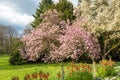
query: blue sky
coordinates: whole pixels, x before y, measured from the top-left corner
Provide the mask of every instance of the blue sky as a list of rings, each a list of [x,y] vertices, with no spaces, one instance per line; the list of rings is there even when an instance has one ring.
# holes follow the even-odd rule
[[[32,14],[34,14],[36,9],[38,5],[40,0],[0,0],[0,24],[10,26],[16,27],[15,28],[18,32],[19,33],[21,34],[23,31],[26,25],[27,25],[32,21],[35,19],[32,17]],[[77,4],[77,0],[70,0],[76,7]],[[58,2],[58,0],[53,0],[56,2]]]

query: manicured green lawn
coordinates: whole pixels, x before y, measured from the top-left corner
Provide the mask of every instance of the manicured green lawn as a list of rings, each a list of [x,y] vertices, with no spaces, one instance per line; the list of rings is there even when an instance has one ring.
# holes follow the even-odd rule
[[[37,71],[38,73],[41,69],[43,72],[49,72],[50,76],[49,80],[57,80],[56,77],[57,75],[56,74],[61,71],[61,66],[60,68],[61,63],[53,64],[42,63],[30,64],[26,64],[18,66],[10,65],[8,61],[9,57],[8,55],[0,55],[0,80],[11,80],[11,77],[16,76],[17,76],[21,79],[19,80],[23,80],[23,78],[25,74],[29,74],[33,73]],[[64,63],[65,70],[66,72],[66,67],[72,64],[70,63]],[[119,66],[120,66],[120,62],[117,62],[115,66]],[[116,71],[119,72],[120,70],[120,68],[118,67],[119,68],[116,67]],[[91,63],[90,65],[92,66]],[[98,64],[97,66],[99,66]]]
[[[48,63],[44,64],[46,63],[31,64],[26,64],[18,66],[13,66],[8,63],[9,56],[7,55],[0,55],[0,80],[9,80],[12,78],[10,77],[17,76],[21,79],[19,80],[23,80],[23,76],[26,74],[32,73],[37,71],[38,72],[41,70],[45,72],[49,72],[50,74],[50,80],[56,80],[56,73],[58,73],[61,69],[60,65],[62,64],[58,63],[60,64],[46,64]],[[66,66],[70,64],[71,63],[65,63]]]

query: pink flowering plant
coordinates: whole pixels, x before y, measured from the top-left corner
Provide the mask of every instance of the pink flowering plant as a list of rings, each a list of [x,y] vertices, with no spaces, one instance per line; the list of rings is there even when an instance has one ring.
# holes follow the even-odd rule
[[[74,24],[70,25],[67,26],[65,32],[64,30],[64,35],[60,35],[59,39],[60,43],[61,44],[59,48],[54,48],[55,50],[51,52],[50,56],[46,59],[50,58],[51,60],[58,61],[63,61],[65,59],[70,58],[74,60],[78,60],[78,59],[82,54],[86,52],[90,58],[98,58],[100,53],[100,46],[96,37],[93,36],[89,31],[82,27],[82,25],[85,21],[84,19],[78,18],[72,23]]]
[[[35,61],[41,58],[41,60],[43,60],[46,62],[57,62],[62,61],[65,59],[70,58],[74,60],[78,60],[78,59],[84,52],[88,53],[88,56],[92,58],[98,58],[100,53],[100,46],[96,37],[95,37],[86,29],[82,27],[83,25],[86,21],[87,20],[83,18],[79,18],[79,16],[71,25],[69,22],[61,21],[59,17],[60,14],[55,10],[49,10],[42,15],[41,16],[43,17],[43,21],[42,22],[36,29],[32,30],[30,34],[24,35],[21,41],[24,43],[24,48],[22,48],[20,49],[20,53],[23,58],[31,61]]]
[[[58,38],[61,33],[60,26],[63,25],[64,25],[64,24],[63,20],[62,23],[59,18],[59,13],[55,10],[49,10],[46,12],[42,15],[41,15],[43,18],[43,20],[41,24],[36,28],[32,30],[30,34],[24,35],[22,39],[21,38],[22,43],[23,41],[24,47],[20,49],[20,53],[22,57],[23,58],[28,60],[29,61],[35,61],[39,59],[40,59],[41,56],[43,61],[44,59],[45,61],[44,56],[49,55],[52,50],[60,45],[60,44],[57,38]]]

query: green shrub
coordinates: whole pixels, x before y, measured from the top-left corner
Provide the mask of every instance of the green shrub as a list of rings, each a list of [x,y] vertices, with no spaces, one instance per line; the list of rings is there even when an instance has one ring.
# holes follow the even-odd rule
[[[105,67],[101,66],[100,66],[97,71],[97,76],[105,77],[107,73],[106,72]]]
[[[19,53],[19,47],[22,47],[24,45],[22,43],[19,39],[15,41],[13,45],[13,48],[10,54],[9,61],[10,64],[14,65],[18,65],[22,64],[22,59]]]
[[[109,66],[106,67],[106,72],[107,72],[106,76],[111,76],[115,75],[115,69],[113,67]]]
[[[109,66],[101,66],[98,68],[97,75],[97,76],[106,77],[107,76],[111,76],[115,75],[115,71],[113,67]]]
[[[21,58],[19,53],[17,52],[13,54],[9,57],[9,63],[13,65],[18,65],[22,64],[22,58]]]
[[[74,72],[67,76],[66,76],[65,80],[93,80],[93,76],[92,73],[91,73],[87,71],[82,72],[78,71],[79,72]]]

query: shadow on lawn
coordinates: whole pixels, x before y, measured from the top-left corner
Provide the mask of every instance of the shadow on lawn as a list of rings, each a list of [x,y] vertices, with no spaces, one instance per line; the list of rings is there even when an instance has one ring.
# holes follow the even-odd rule
[[[20,69],[30,68],[37,67],[42,67],[46,68],[51,67],[57,67],[61,66],[61,63],[52,63],[48,64],[50,63],[37,62],[32,62],[26,63],[28,62],[23,62],[23,64],[19,65],[12,65],[7,62],[0,62],[1,66],[0,64],[0,70],[13,70],[17,69],[15,70]],[[63,64],[66,65],[68,65],[68,63]]]
[[[22,65],[13,65],[9,64],[8,59],[9,61],[9,55],[0,55],[0,70],[13,70],[17,69],[15,70],[19,69],[28,68],[37,67],[41,66],[39,67],[44,67],[48,68],[46,67],[51,66],[56,67],[62,65],[60,63],[54,64],[56,63],[49,63],[51,64],[40,62],[30,62],[26,63],[28,62],[23,62]]]
[[[118,62],[114,62],[116,63],[115,66],[120,66],[120,61],[116,61]]]

